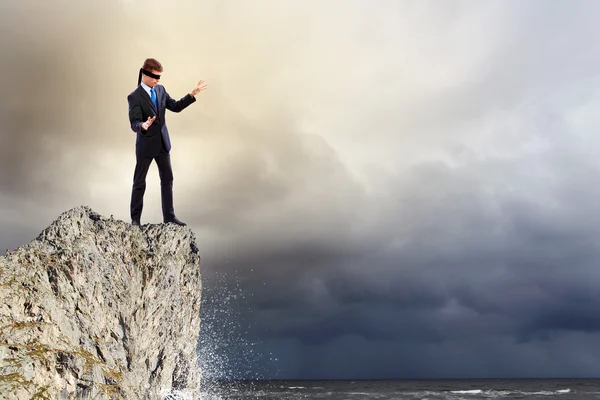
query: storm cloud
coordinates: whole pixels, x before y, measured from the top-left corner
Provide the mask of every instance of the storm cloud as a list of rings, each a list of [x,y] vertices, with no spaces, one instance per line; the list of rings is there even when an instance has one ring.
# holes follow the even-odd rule
[[[599,5],[595,2],[448,1],[444,3],[400,1],[205,2],[105,1],[102,7],[54,0],[40,5],[32,1],[4,1],[0,15],[0,70],[2,74],[0,173],[0,247],[13,248],[31,240],[61,212],[80,204],[127,221],[134,162],[134,137],[127,120],[126,95],[134,89],[139,67],[146,57],[158,58],[165,68],[161,82],[175,99],[183,96],[202,78],[209,85],[192,107],[166,118],[172,133],[175,207],[178,217],[188,223],[198,238],[204,277],[202,353],[207,375],[222,377],[304,378],[392,378],[535,376],[592,376],[600,374],[600,358],[590,350],[598,346],[600,286],[597,210],[600,203],[598,148],[600,47],[595,43]],[[161,222],[158,170],[150,168],[142,223]]]

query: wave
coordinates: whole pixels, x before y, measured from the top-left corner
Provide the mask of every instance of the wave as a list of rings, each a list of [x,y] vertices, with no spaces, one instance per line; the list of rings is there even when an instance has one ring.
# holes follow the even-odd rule
[[[564,389],[560,389],[552,391],[547,390],[543,391],[525,391],[497,390],[475,389],[455,390],[451,390],[450,393],[456,394],[479,395],[483,394],[489,397],[498,397],[512,395],[544,395],[551,396],[553,395],[570,393],[571,389],[568,388]]]
[[[479,394],[483,392],[481,389],[476,389],[472,390],[455,390],[451,391],[451,393],[460,394]]]

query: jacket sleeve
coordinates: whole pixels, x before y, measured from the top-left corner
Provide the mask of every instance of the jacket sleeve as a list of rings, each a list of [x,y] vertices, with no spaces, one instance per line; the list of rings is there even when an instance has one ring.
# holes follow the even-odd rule
[[[147,131],[142,129],[143,119],[141,106],[138,100],[137,101],[131,93],[127,98],[128,102],[129,112],[129,117],[131,128],[134,132],[141,134]]]
[[[166,108],[173,112],[177,113],[181,111],[196,101],[196,98],[192,96],[188,93],[178,101],[174,100],[165,90],[166,102]]]

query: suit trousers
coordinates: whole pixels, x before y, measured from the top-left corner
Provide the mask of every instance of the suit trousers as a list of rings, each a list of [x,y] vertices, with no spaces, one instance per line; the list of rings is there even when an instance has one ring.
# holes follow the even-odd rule
[[[146,178],[149,167],[154,159],[158,167],[160,180],[163,219],[167,220],[175,218],[173,202],[173,175],[169,152],[163,147],[157,157],[136,157],[136,164],[134,174],[130,208],[131,219],[140,221],[143,207],[143,199],[146,187]]]

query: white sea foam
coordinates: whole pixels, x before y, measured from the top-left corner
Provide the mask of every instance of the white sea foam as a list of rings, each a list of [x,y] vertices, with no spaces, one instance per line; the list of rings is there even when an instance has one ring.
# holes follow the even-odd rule
[[[547,391],[549,390],[544,391],[526,392],[516,392],[520,394],[535,395],[544,395],[549,396],[559,394],[571,393],[571,389],[566,388],[568,389],[562,389],[554,391]]]
[[[476,389],[454,390],[450,391],[450,393],[460,395],[482,395],[486,398],[499,398],[512,395],[527,396],[553,396],[563,394],[570,393],[572,389],[566,388],[566,389],[535,391],[524,391],[518,390],[512,391],[508,390]],[[443,392],[433,392],[428,391],[424,392],[412,392],[413,395],[443,395]]]
[[[459,394],[478,394],[482,393],[482,390],[480,389],[474,389],[472,390],[455,390],[451,391],[452,393]]]

